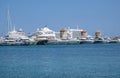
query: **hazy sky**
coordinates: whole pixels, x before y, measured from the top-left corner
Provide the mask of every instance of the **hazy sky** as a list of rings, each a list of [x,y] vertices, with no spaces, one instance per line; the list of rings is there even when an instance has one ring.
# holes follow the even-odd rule
[[[38,28],[44,27],[46,25],[51,29],[55,31],[59,31],[61,28],[65,28],[69,27],[73,28],[77,28],[77,24],[78,25],[80,29],[86,29],[90,35],[94,35],[94,33],[96,30],[100,30],[104,36],[120,36],[120,0],[0,0],[0,35],[4,33],[4,34],[7,33],[7,10],[9,5],[9,7],[12,24],[16,26],[16,30],[17,29],[21,28],[27,33],[35,31]]]

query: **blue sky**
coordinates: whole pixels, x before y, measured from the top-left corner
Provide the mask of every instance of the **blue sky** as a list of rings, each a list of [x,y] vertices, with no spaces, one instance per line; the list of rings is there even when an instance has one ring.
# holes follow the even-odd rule
[[[87,31],[90,35],[94,35],[94,33],[96,30],[100,30],[101,31],[103,36],[120,36],[120,0],[0,0],[0,35],[3,33],[7,33],[7,10],[9,5],[9,7],[12,24],[16,26],[16,29],[22,28],[26,33],[32,32],[37,30],[35,29],[43,27],[46,25],[53,30],[58,31],[62,28],[66,28],[69,27],[73,28],[77,28],[77,24],[78,25],[80,29],[86,29]]]

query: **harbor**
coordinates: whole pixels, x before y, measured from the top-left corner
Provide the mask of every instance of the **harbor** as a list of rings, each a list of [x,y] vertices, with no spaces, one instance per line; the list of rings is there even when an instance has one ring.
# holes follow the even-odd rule
[[[116,37],[110,38],[112,37],[106,37],[102,36],[102,32],[99,30],[95,31],[93,35],[89,35],[89,34],[86,29],[79,29],[78,25],[75,29],[69,28],[71,27],[66,28],[62,28],[57,32],[51,29],[47,26],[43,26],[39,28],[35,29],[37,30],[29,33],[31,34],[26,34],[23,30],[22,28],[21,28],[17,30],[16,31],[16,26],[13,26],[11,20],[9,12],[9,8],[8,10],[8,14],[7,18],[8,22],[7,21],[8,27],[7,25],[8,29],[8,30],[7,34],[4,34],[4,36],[0,37],[0,46],[13,46],[20,45],[18,46],[27,45],[71,45],[88,44],[95,44],[102,43],[100,44],[107,43],[120,43],[120,37]]]
[[[107,43],[120,43],[120,38],[118,37],[113,38],[107,37],[109,38],[102,37],[101,33],[100,31],[96,31],[94,35],[94,36],[89,35],[87,32],[87,30],[81,29],[69,29],[71,28],[67,29],[63,28],[58,32],[56,32],[48,28],[48,26],[44,26],[43,28],[37,28],[37,30],[29,35],[26,35],[26,34],[21,28],[18,30],[15,29],[15,27],[13,27],[12,31],[10,31],[4,36],[0,38],[0,45],[3,46],[12,45],[10,46],[15,45],[21,45],[19,46],[24,45],[73,45],[78,44],[76,45],[83,44],[93,44],[102,43],[100,44]]]
[[[120,0],[0,0],[0,78],[120,78]]]

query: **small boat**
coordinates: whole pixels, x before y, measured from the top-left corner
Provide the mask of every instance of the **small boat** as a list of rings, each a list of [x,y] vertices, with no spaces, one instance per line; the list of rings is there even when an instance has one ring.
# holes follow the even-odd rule
[[[109,44],[110,43],[119,43],[119,41],[117,40],[110,40]]]
[[[102,38],[95,38],[94,43],[105,43],[104,39]]]
[[[94,39],[92,37],[90,38],[81,38],[80,40],[80,44],[89,44],[94,43]]]

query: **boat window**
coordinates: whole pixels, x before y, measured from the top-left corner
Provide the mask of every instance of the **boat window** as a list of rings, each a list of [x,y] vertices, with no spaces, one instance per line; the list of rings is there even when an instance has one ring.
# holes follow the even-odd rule
[[[45,32],[45,34],[53,34],[53,32]]]

